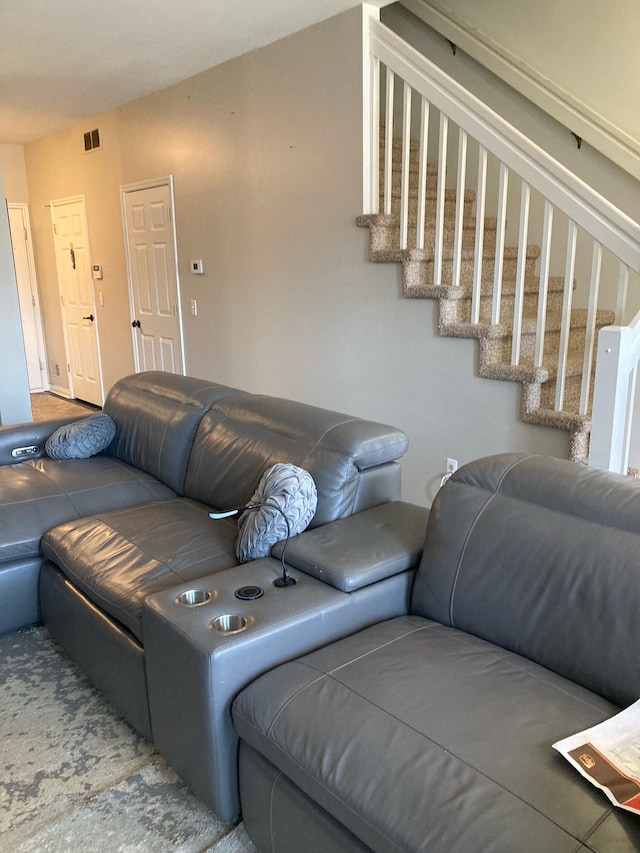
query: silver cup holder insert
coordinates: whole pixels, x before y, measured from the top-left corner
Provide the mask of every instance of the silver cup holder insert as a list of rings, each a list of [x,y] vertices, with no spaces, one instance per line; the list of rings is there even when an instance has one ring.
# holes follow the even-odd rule
[[[211,591],[204,589],[190,589],[179,594],[176,599],[176,603],[189,607],[195,607],[200,606],[209,602],[213,599],[214,595]]]
[[[239,614],[225,614],[214,618],[210,623],[211,627],[222,634],[233,634],[241,632],[247,628],[249,624],[249,619]]]

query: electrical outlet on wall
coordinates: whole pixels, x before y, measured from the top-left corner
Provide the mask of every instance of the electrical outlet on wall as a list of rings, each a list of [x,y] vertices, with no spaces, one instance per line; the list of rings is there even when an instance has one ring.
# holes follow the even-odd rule
[[[458,460],[454,459],[455,458],[448,457],[446,461],[446,473],[451,474],[458,470]]]

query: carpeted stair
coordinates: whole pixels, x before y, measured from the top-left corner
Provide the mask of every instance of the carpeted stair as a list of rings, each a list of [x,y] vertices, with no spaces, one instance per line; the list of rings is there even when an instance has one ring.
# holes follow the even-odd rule
[[[569,435],[569,456],[574,461],[587,463],[591,417],[579,414],[586,326],[586,309],[572,309],[563,412],[554,411],[564,283],[561,277],[550,277],[548,286],[544,358],[542,367],[534,368],[534,352],[538,305],[539,281],[535,271],[540,252],[537,246],[527,247],[525,269],[525,291],[519,366],[511,366],[517,253],[517,247],[505,247],[503,258],[501,324],[491,325],[496,239],[496,218],[484,220],[480,320],[479,325],[471,324],[471,298],[477,221],[474,216],[475,192],[467,190],[464,196],[463,231],[460,287],[433,284],[437,179],[437,167],[430,164],[427,168],[424,249],[400,249],[401,145],[394,139],[391,213],[362,215],[357,218],[357,225],[368,228],[370,234],[369,255],[371,262],[402,263],[403,294],[405,298],[426,298],[438,300],[438,330],[443,336],[478,339],[478,373],[485,378],[514,381],[522,383],[521,418],[526,422],[566,430]],[[452,282],[452,274],[456,191],[447,189],[445,193],[444,233],[441,282]],[[410,160],[408,246],[416,246],[418,196],[417,143],[412,141]],[[613,312],[597,311],[597,330],[614,322]],[[380,174],[381,196],[385,176]]]

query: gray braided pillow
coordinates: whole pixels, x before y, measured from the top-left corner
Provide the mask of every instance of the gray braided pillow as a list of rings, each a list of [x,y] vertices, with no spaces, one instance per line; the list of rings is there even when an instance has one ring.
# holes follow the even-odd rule
[[[59,459],[82,458],[87,458],[96,454],[105,449],[112,441],[116,432],[116,426],[110,416],[104,413],[98,413],[63,426],[54,432],[47,440],[45,444],[45,450],[48,456]]]
[[[244,562],[268,556],[274,544],[285,539],[287,535],[286,523],[277,507],[285,514],[289,524],[291,537],[305,530],[315,514],[317,502],[317,491],[312,476],[305,470],[289,463],[277,463],[265,471],[255,492],[249,503],[253,505],[267,503],[259,508],[243,512],[238,521],[239,534],[236,543],[236,555],[240,562]]]

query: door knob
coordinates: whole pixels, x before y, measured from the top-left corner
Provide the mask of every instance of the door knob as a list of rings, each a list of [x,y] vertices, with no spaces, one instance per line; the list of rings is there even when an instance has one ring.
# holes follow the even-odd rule
[[[89,315],[84,317],[82,317],[82,319],[86,319],[91,321],[92,323],[94,320],[94,315],[92,314]]]
[[[139,320],[135,320],[133,321],[132,322],[132,327],[136,328],[140,328],[141,325]]]

